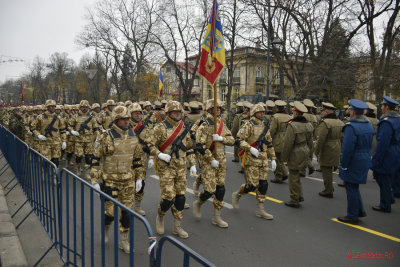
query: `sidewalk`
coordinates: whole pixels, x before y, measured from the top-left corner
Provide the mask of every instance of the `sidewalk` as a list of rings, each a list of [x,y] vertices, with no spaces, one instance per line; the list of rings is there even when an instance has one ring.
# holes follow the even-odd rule
[[[31,206],[27,203],[12,219],[11,216],[26,200],[25,194],[18,184],[6,197],[5,195],[17,182],[16,178],[7,188],[3,187],[15,176],[10,167],[0,176],[0,258],[1,262],[0,266],[4,267],[9,266],[33,266],[52,244],[51,241],[37,217],[35,213],[30,214],[26,220],[16,230],[15,226],[19,224],[24,217],[31,211]],[[57,251],[53,248],[39,264],[38,266],[64,266]],[[5,157],[0,160],[0,168],[6,165]]]

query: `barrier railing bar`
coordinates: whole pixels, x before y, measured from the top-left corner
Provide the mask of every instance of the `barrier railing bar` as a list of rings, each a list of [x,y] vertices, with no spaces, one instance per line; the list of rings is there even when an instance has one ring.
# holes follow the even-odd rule
[[[91,263],[91,267],[94,267],[94,213],[93,208],[91,208],[90,211],[90,241],[91,245],[90,243]],[[90,190],[90,207],[94,207],[93,206],[93,199],[94,195],[93,190]]]
[[[74,259],[73,263],[76,264],[77,262],[77,257],[76,253],[77,249],[77,243],[76,219],[77,219],[76,216],[76,181],[77,180],[73,179],[73,233],[74,251]]]
[[[118,249],[119,225],[118,220],[119,218],[118,206],[114,204],[113,206],[114,210],[114,266],[118,266],[118,259],[119,253],[118,255],[119,250]]]
[[[184,259],[183,264],[185,267],[189,266],[189,259],[190,261],[189,254],[186,252],[184,252]]]
[[[104,212],[105,208],[105,199],[104,197],[100,197],[101,205],[100,209],[101,219],[101,255],[102,267],[105,267],[105,229],[105,216]]]
[[[66,182],[65,180],[66,186],[66,217],[68,220],[70,215],[69,206],[69,174],[67,171],[66,178]],[[66,233],[67,244],[67,250],[68,248],[67,255],[67,262],[70,262],[70,255],[69,251],[70,247],[70,225],[67,221],[66,226],[67,235]]]
[[[129,258],[130,262],[130,266],[133,267],[134,265],[134,218],[132,214],[130,214],[129,217],[130,221],[129,234],[130,252]]]
[[[82,267],[86,266],[85,265],[85,229],[84,210],[85,210],[84,207],[85,200],[84,193],[84,184],[81,183],[81,199],[80,197],[81,203],[81,247],[82,253],[81,251],[82,258],[81,256]]]
[[[0,176],[1,176],[9,169],[9,165],[7,164],[6,163],[7,168],[4,169],[4,171],[1,172]],[[3,169],[2,169],[2,170],[3,170]]]

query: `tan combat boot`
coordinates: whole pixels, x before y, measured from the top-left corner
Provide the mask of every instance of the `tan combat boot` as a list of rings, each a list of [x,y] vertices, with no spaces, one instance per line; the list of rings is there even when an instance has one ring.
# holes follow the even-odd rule
[[[127,232],[120,232],[119,248],[123,250],[125,253],[129,254],[130,252],[129,235],[129,231],[125,231]]]
[[[184,239],[189,237],[188,233],[181,227],[181,220],[174,218],[174,223],[172,233],[179,236],[179,237],[184,238]]]
[[[232,204],[233,208],[237,210],[238,208],[239,210],[239,200],[241,196],[238,191],[233,193],[232,194]]]
[[[160,216],[159,213],[156,218],[156,230],[158,234],[163,235],[164,233],[164,216]]]
[[[105,241],[105,243],[106,245],[109,241],[109,235],[110,225],[105,225],[105,239],[104,237]]]
[[[198,196],[199,194],[199,185],[195,180],[193,183],[193,191],[195,196]]]
[[[200,199],[196,199],[193,204],[193,217],[194,215],[195,219],[200,220],[201,218],[201,209],[202,203],[198,200]]]
[[[72,155],[69,159],[67,156],[67,167],[69,167],[73,165],[73,158]]]
[[[257,205],[256,212],[256,216],[262,218],[269,220],[272,220],[273,219],[273,215],[269,214],[270,213],[265,212],[264,207],[264,203],[262,203],[258,202]]]
[[[222,228],[226,228],[228,227],[228,223],[223,220],[222,219],[220,215],[221,215],[221,210],[218,210],[214,208],[214,214],[212,218],[212,224],[216,225]]]
[[[135,200],[134,211],[138,213],[143,216],[145,216],[145,214],[146,214],[144,210],[141,209],[141,201],[137,200]]]
[[[190,207],[191,206],[187,203],[184,204],[184,209],[189,209]]]

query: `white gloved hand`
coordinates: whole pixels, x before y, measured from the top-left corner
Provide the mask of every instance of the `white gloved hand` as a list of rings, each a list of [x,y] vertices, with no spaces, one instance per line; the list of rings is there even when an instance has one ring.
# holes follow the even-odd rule
[[[43,141],[46,141],[48,139],[43,135],[40,134],[36,137],[39,137],[37,138]]]
[[[167,154],[159,152],[161,153],[158,154],[158,158],[166,162],[167,163],[169,163],[171,159],[171,156]]]
[[[259,152],[256,148],[252,147],[250,148],[250,152],[254,157],[258,158],[259,154]]]
[[[96,190],[101,191],[100,186],[98,183],[94,184],[93,186]],[[99,193],[95,192],[96,195],[99,196]]]
[[[142,188],[143,182],[142,184],[143,180],[142,179],[138,179],[136,182],[136,190],[135,188],[136,192],[139,192]]]
[[[66,131],[66,135],[69,136],[71,133],[68,131]]]
[[[34,134],[32,133],[29,129],[27,133],[30,135]]]
[[[100,186],[98,183],[94,184],[93,186],[96,190],[101,191]]]
[[[197,173],[196,166],[194,165],[190,167],[190,175],[191,177],[195,177],[196,173]]]
[[[153,159],[149,159],[148,162],[147,168],[150,169],[154,167],[154,160]]]
[[[102,132],[103,134],[107,132],[105,129],[102,129]]]
[[[274,171],[276,170],[276,162],[277,161],[273,160],[271,162],[271,170]]]
[[[65,150],[67,145],[66,144],[65,140],[63,143],[62,141],[62,150]]]
[[[79,136],[80,135],[79,132],[78,132],[74,130],[72,130],[71,133],[75,136]]]
[[[213,134],[213,141],[217,141],[222,142],[223,141],[223,137],[217,134]]]
[[[211,162],[211,166],[214,168],[218,168],[219,166],[219,162],[217,160],[213,159]]]

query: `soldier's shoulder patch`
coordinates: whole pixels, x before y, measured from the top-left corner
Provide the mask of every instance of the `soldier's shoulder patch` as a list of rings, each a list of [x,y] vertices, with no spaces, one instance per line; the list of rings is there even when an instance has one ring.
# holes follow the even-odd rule
[[[352,122],[348,122],[344,125],[350,125],[351,123]]]
[[[388,120],[388,117],[386,117],[382,120]]]

